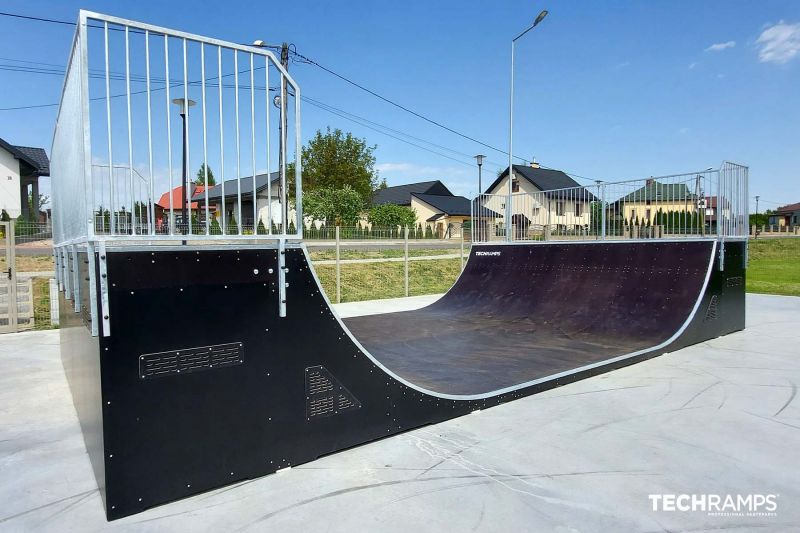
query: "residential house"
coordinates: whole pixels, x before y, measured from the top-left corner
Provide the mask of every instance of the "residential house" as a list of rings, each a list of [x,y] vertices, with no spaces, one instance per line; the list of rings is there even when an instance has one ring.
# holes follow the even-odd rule
[[[588,189],[582,187],[565,173],[559,170],[541,168],[535,161],[530,166],[522,165],[514,165],[514,175],[511,183],[512,191],[512,224],[517,238],[526,238],[530,232],[540,231],[544,228],[553,228],[561,232],[585,229],[590,223],[590,204],[597,199]],[[498,214],[494,219],[487,218],[481,223],[485,227],[480,231],[488,231],[489,235],[502,234],[508,198],[508,185],[509,173],[507,167],[485,191],[479,200],[478,212],[489,210]],[[493,226],[496,231],[488,228]]]
[[[440,180],[434,180],[384,188],[375,191],[373,198],[373,205],[393,204],[407,206],[414,210],[416,217],[416,226],[430,227],[434,234],[440,238],[460,237],[463,224],[469,220],[471,215],[470,200],[462,196],[455,196]],[[484,215],[495,217],[498,213],[488,212]]]
[[[645,185],[620,198],[611,205],[612,209],[617,218],[626,220],[630,223],[637,221],[642,224],[650,223],[655,225],[657,213],[683,213],[694,214],[700,212],[704,215],[713,213],[716,209],[716,200],[693,193],[686,183],[663,183],[653,179],[648,179]],[[710,209],[711,213],[705,211]]]
[[[253,176],[246,176],[238,179],[229,179],[208,189],[208,200],[210,209],[218,220],[224,214],[226,221],[230,221],[232,217],[240,224],[252,230],[256,218],[256,224],[263,223],[265,227],[269,226],[270,212],[272,216],[272,223],[278,227],[281,223],[282,219],[280,199],[280,172],[275,171],[270,173],[257,174],[255,178],[256,200],[255,213],[253,203]],[[197,191],[192,198],[204,207],[206,196],[205,191]],[[293,208],[288,214],[289,221],[293,219]]]
[[[49,176],[49,159],[44,149],[40,148],[11,145],[4,140],[0,138],[0,212],[5,211],[11,218],[16,218],[22,215],[26,220],[42,221],[43,216],[39,211],[39,176]],[[32,204],[34,212],[29,209]],[[29,205],[29,196],[32,200]]]
[[[185,197],[183,186],[178,186],[170,191],[163,193],[155,205],[154,209],[156,228],[161,232],[167,233],[170,227],[178,227],[186,222],[182,220]],[[197,201],[191,201],[188,206],[187,212],[192,219],[201,222],[205,222],[205,214],[204,205]],[[194,198],[205,190],[205,186],[191,183],[189,185],[191,197]]]
[[[790,226],[795,226],[800,224],[800,202],[779,207],[774,213],[769,215],[768,224],[781,227]]]

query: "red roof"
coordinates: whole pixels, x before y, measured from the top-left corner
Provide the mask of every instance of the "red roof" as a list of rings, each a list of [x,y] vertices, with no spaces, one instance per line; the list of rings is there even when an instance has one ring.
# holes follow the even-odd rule
[[[779,207],[776,212],[780,214],[785,213],[792,213],[792,212],[800,210],[800,203],[793,203],[795,204],[790,204],[785,206]]]
[[[182,186],[178,186],[171,191],[172,199],[172,206],[174,210],[180,210],[183,206],[184,195]],[[170,192],[164,192],[156,204],[157,205],[164,209],[170,209]],[[205,186],[190,184],[190,190],[192,195],[205,190]],[[198,202],[194,201],[189,204],[189,209],[194,210],[198,209]]]

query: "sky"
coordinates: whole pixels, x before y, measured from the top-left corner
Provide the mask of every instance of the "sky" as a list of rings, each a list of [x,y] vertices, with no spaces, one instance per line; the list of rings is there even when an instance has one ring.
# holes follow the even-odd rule
[[[572,174],[580,184],[697,171],[731,160],[750,166],[750,196],[760,195],[760,210],[800,201],[800,1],[571,2],[567,1],[313,2],[166,2],[71,1],[45,2],[5,0],[1,11],[73,22],[82,8],[241,43],[261,39],[270,43],[290,42],[300,53],[379,94],[445,126],[503,151],[508,149],[510,40],[530,24],[541,9],[549,9],[548,18],[517,42],[514,114],[514,154]],[[507,165],[507,155],[436,126],[355,87],[313,65],[294,62],[288,68],[306,96],[372,122],[358,123],[303,102],[301,135],[304,142],[319,129],[341,128],[376,145],[377,169],[390,185],[433,179],[442,180],[455,194],[474,195],[477,190],[477,168],[471,156],[485,153],[484,183]],[[66,65],[74,29],[70,26],[0,16],[0,108],[58,103],[63,82],[61,75],[11,71],[2,66]],[[13,144],[45,147],[50,152],[57,107],[0,111],[0,137]]]

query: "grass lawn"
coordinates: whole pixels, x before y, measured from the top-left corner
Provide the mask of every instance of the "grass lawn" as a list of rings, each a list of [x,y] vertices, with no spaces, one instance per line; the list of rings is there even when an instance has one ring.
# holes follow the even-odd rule
[[[24,272],[55,271],[54,260],[53,255],[34,256],[30,256],[16,255],[16,266],[17,272]],[[7,270],[6,259],[4,255],[0,259],[0,270],[5,271]]]
[[[341,265],[341,301],[346,302],[401,297],[405,296],[404,287],[404,263],[388,263],[352,264]],[[454,283],[460,272],[460,259],[414,261],[409,263],[409,295],[413,296],[446,292]],[[336,295],[335,272],[335,265],[315,265],[315,270],[328,297],[335,302]]]
[[[800,238],[763,238],[749,241],[749,264],[746,276],[746,292],[782,295],[800,296]]]

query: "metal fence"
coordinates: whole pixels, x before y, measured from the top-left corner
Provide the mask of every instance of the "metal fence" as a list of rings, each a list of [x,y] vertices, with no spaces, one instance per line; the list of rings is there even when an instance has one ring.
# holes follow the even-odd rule
[[[400,240],[356,241],[342,242],[344,232],[339,228],[334,228],[335,239],[329,245],[318,243],[311,246],[309,251],[313,266],[328,297],[334,303],[380,299],[442,293],[448,290],[464,267],[469,251],[469,243],[463,239],[444,241],[444,245],[434,247],[430,241],[412,239],[410,232],[403,230],[403,236]]]
[[[245,46],[101,14],[81,11],[68,63],[52,147],[54,237],[56,246],[90,241],[163,240],[184,241],[203,238],[240,239],[261,235],[258,231],[247,232],[246,219],[253,226],[264,225],[264,235],[278,239],[302,237],[302,190],[300,176],[300,89],[271,51],[253,46]],[[293,175],[287,175],[289,153],[294,164]]]
[[[543,191],[521,191],[510,195],[480,194],[473,204],[474,241],[478,242],[499,241],[619,239],[638,239],[692,237],[746,237],[748,229],[747,192],[748,168],[726,161],[720,169],[618,182],[601,182],[594,185]],[[510,226],[506,220],[510,213]]]

